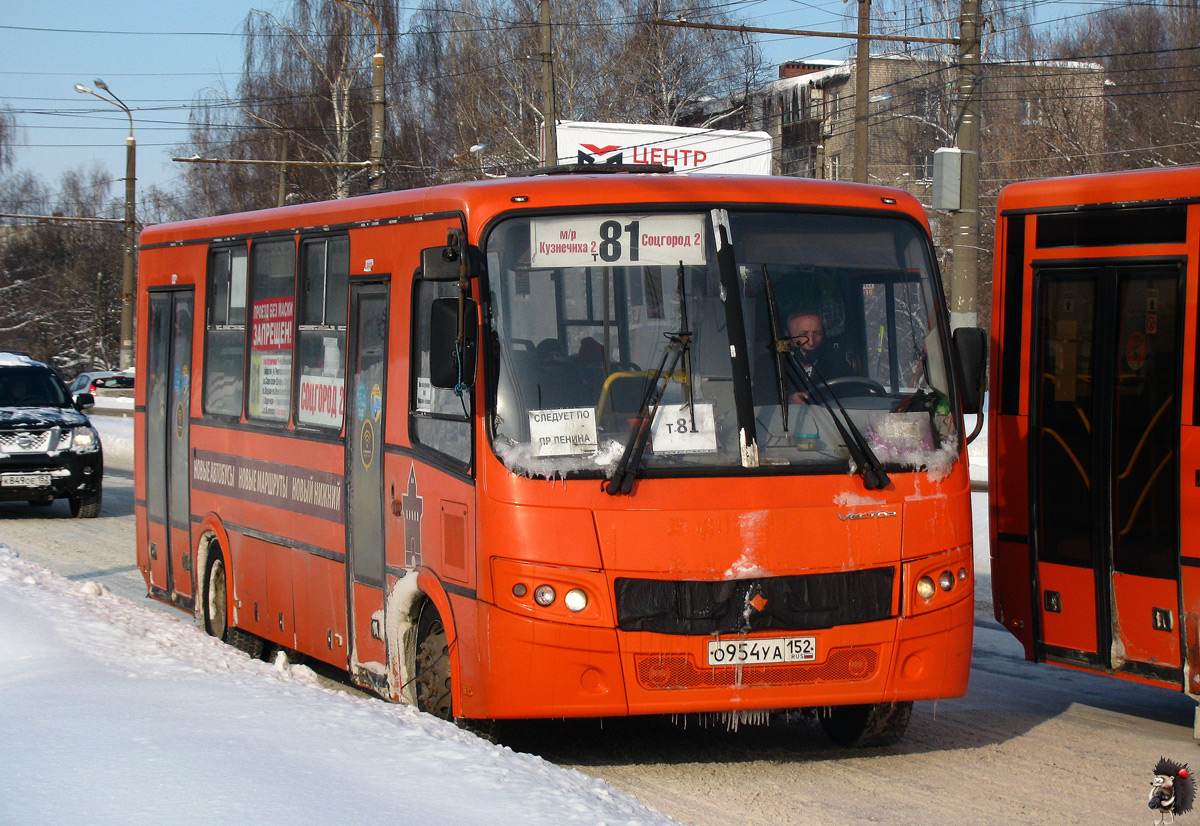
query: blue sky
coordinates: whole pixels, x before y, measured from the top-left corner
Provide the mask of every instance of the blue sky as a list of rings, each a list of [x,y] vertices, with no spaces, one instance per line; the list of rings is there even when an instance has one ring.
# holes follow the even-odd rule
[[[100,164],[117,177],[123,175],[128,121],[120,109],[74,91],[76,82],[90,86],[99,77],[134,110],[138,155],[138,186],[169,185],[182,165],[170,162],[171,148],[185,139],[186,107],[205,88],[235,88],[242,64],[241,24],[252,7],[276,11],[287,5],[273,0],[205,0],[191,3],[174,0],[122,0],[115,2],[68,0],[0,0],[0,105],[16,110],[19,127],[16,169],[29,169],[52,185],[65,170]],[[832,31],[853,31],[857,2],[841,0],[733,0],[731,9],[754,26]],[[794,58],[845,58],[854,41],[766,36],[760,40],[771,62]],[[1079,4],[1042,0],[1037,7],[1062,10]]]

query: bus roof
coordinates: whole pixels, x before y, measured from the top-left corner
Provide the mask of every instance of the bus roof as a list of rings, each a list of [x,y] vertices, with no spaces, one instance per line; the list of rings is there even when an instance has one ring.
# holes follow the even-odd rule
[[[1160,168],[1045,179],[1010,184],[1001,191],[998,202],[999,213],[1091,205],[1200,200],[1200,165],[1182,167]]]
[[[670,174],[575,174],[515,177],[373,194],[338,200],[211,217],[148,227],[141,234],[141,247],[289,228],[300,229],[384,220],[398,216],[462,212],[472,226],[479,227],[499,213],[515,208],[551,208],[601,204],[675,205],[688,202],[709,203],[785,204],[900,211],[928,227],[924,209],[915,197],[899,189],[805,178],[754,176],[686,176]]]

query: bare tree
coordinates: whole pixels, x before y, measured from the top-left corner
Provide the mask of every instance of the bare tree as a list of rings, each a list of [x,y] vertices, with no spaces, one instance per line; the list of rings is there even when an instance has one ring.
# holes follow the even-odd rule
[[[1195,3],[1143,3],[1131,1],[1088,16],[1086,24],[1053,38],[1046,46],[1064,56],[1100,62],[1105,68],[1107,83],[1104,99],[1107,140],[1104,159],[1106,168],[1122,169],[1195,163],[1200,145],[1200,11]]]
[[[236,91],[208,89],[193,111],[190,142],[179,150],[185,154],[224,160],[281,160],[316,162],[326,166],[292,166],[285,175],[288,201],[304,201],[346,197],[366,189],[367,169],[348,166],[369,157],[370,75],[371,59],[379,44],[372,18],[379,21],[385,53],[396,51],[397,11],[395,0],[295,0],[283,19],[267,11],[251,11],[245,22],[246,48],[243,76]],[[196,164],[185,171],[185,187],[198,215],[273,206],[277,203],[279,172],[276,166]]]
[[[120,224],[53,222],[7,225],[0,233],[0,348],[21,350],[63,368],[68,375],[90,367],[107,367],[119,361],[120,296],[122,233]],[[92,218],[115,218],[122,213],[122,202],[111,196],[113,179],[99,167],[64,173],[54,193],[30,173],[18,173],[0,182],[0,207],[6,212]]]

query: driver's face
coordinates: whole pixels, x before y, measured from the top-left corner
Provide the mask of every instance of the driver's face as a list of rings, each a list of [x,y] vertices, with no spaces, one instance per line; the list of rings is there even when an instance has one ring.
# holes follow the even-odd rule
[[[789,335],[798,342],[804,350],[814,350],[821,346],[823,339],[823,325],[819,317],[812,315],[802,315],[794,318],[789,322]]]

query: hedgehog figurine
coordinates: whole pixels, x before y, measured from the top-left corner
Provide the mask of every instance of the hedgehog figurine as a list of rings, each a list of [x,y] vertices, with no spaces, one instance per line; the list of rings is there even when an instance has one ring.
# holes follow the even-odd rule
[[[1174,823],[1175,816],[1185,814],[1192,809],[1195,798],[1195,785],[1187,766],[1162,757],[1153,769],[1152,789],[1149,798],[1149,808],[1155,812],[1154,826],[1161,826]]]

